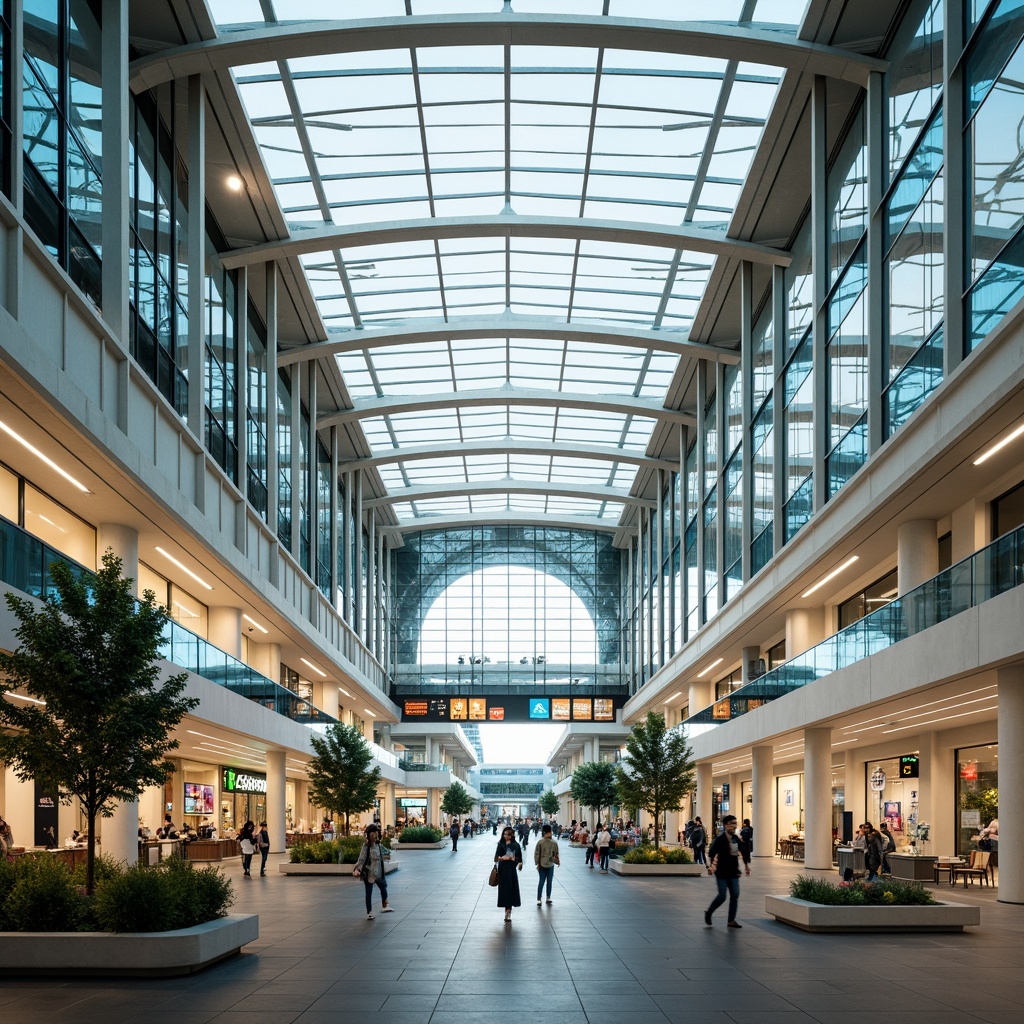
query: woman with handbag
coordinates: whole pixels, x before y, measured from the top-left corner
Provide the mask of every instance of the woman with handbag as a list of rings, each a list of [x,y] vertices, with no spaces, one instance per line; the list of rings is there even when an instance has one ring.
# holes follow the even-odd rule
[[[261,877],[266,876],[266,867],[270,844],[268,828],[266,821],[261,821],[258,832],[256,832],[254,837],[258,851],[261,857],[260,872]]]
[[[257,848],[257,840],[255,834],[255,823],[251,820],[247,820],[238,834],[238,840],[241,848],[244,877],[251,877],[250,870],[253,856]]]
[[[523,866],[522,848],[516,840],[512,826],[505,826],[495,852],[494,862],[497,872],[497,906],[505,908],[505,922],[511,922],[511,908],[521,906],[521,901],[518,876],[517,872],[522,870]]]
[[[373,823],[367,826],[363,845],[353,871],[353,876],[362,878],[364,885],[367,920],[375,918],[372,912],[372,894],[375,883],[380,890],[382,902],[381,913],[390,913],[394,909],[389,906],[386,878],[384,850],[380,840],[379,826]]]

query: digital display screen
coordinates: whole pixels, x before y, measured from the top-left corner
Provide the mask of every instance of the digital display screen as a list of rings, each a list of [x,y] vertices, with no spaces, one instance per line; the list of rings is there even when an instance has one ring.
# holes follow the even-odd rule
[[[214,813],[214,786],[190,782],[184,782],[184,814],[189,815],[209,815]]]

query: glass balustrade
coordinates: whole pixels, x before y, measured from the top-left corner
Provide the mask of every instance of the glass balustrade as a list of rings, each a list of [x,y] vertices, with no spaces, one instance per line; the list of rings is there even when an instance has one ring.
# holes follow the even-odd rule
[[[262,675],[173,620],[167,618],[160,653],[165,659],[210,681],[248,698],[284,716],[304,724],[330,724],[337,720],[302,699],[285,687]],[[49,570],[52,562],[64,562],[78,575],[93,576],[92,572],[0,516],[0,582],[28,594],[40,598],[58,593]]]
[[[831,637],[693,715],[676,728],[685,730],[692,736],[761,707],[770,701],[846,667],[1024,583],[1024,526],[1007,534],[913,590],[847,627]]]

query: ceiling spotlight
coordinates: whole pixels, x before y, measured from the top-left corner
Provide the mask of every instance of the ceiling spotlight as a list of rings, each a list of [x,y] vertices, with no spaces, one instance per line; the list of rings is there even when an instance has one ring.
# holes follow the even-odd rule
[[[225,184],[230,191],[239,192],[243,189],[243,181],[237,174],[230,174],[225,180]]]

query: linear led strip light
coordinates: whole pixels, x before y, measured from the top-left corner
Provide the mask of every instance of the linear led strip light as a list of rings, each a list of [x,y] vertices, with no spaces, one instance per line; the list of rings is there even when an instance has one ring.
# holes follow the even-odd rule
[[[91,493],[88,488],[54,461],[47,456],[14,430],[4,421],[0,419],[0,430],[5,433],[20,444],[27,450],[56,472],[63,478],[83,493]]]
[[[978,466],[982,464],[997,453],[1014,440],[1024,434],[1024,422],[1007,435],[993,445],[987,450],[974,460],[973,465]]]
[[[859,556],[853,555],[844,562],[825,576],[817,583],[801,594],[801,598],[805,598],[810,596],[837,576],[854,563],[858,561]]]
[[[213,586],[207,582],[191,570],[160,546],[156,546],[155,550],[195,581],[208,590],[214,590]]]

